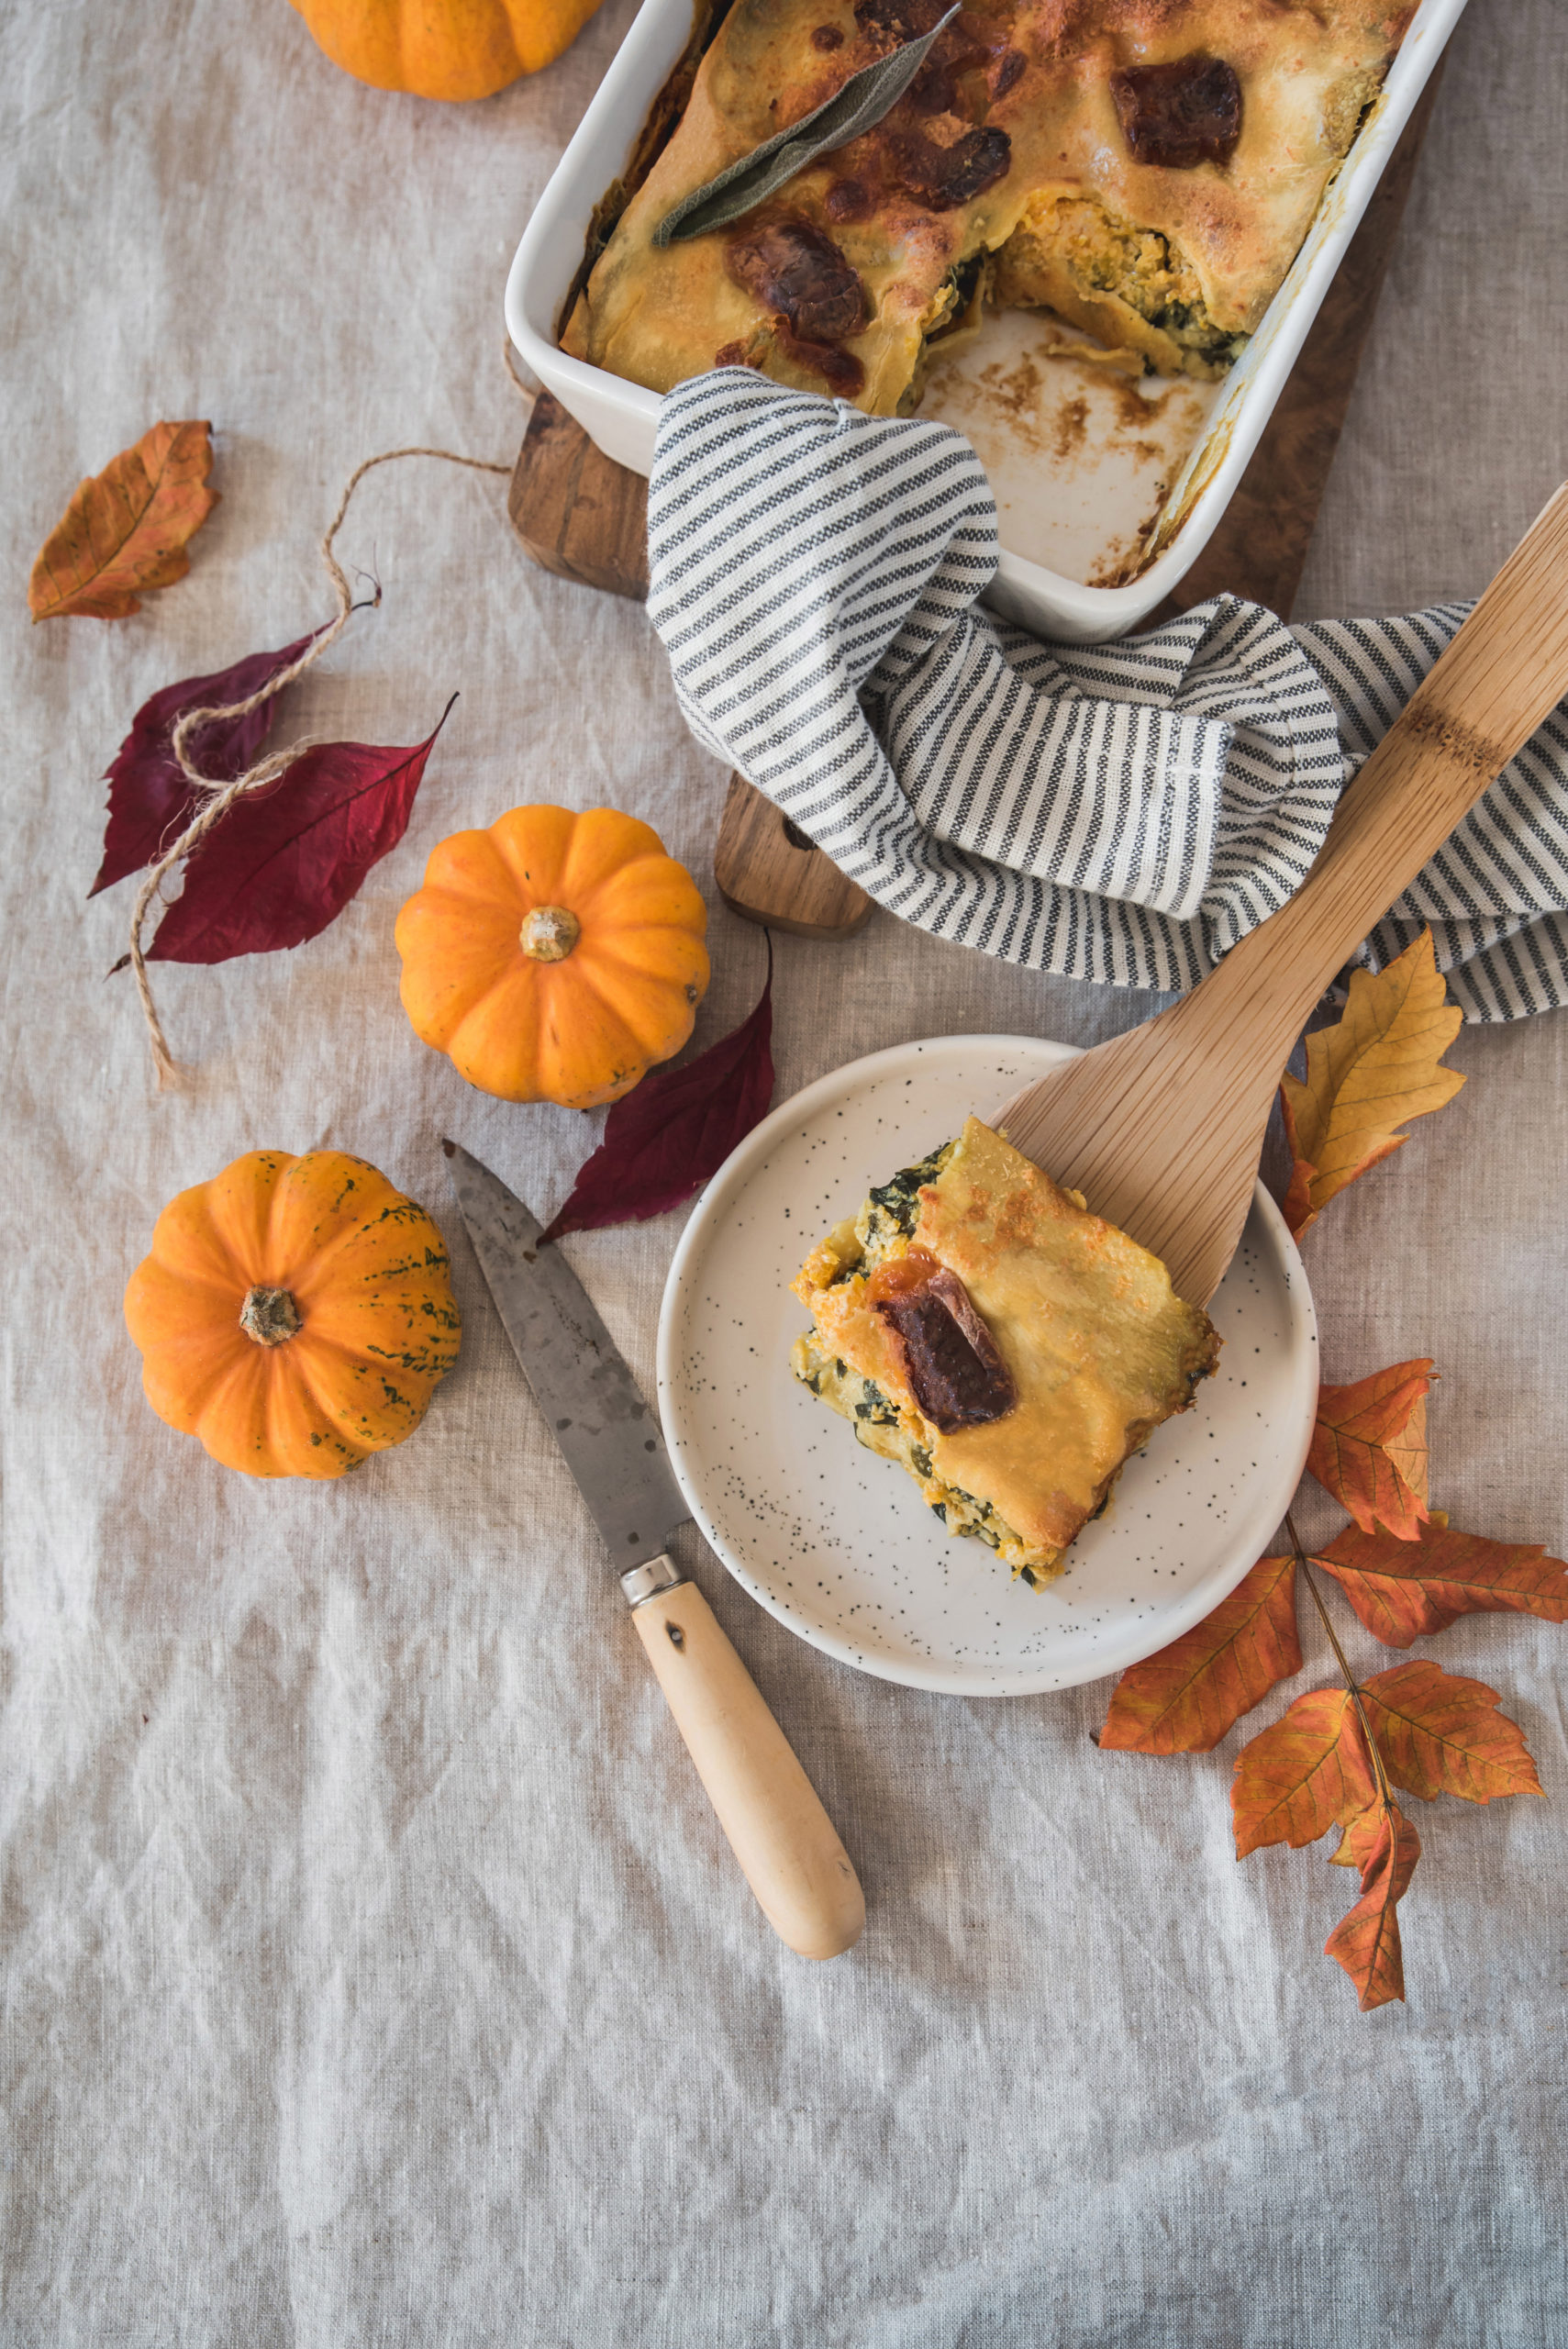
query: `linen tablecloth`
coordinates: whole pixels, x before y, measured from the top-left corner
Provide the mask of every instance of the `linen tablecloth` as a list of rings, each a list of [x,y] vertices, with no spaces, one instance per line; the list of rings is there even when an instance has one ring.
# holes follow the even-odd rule
[[[58,0],[0,18],[6,414],[4,1650],[4,2252],[0,2336],[8,2344],[528,2344],[992,2349],[992,2344],[1538,2344],[1563,2338],[1564,1633],[1521,1619],[1470,1618],[1426,1651],[1504,1689],[1552,1801],[1422,1808],[1423,1862],[1403,1909],[1409,2003],[1364,2019],[1321,1943],[1352,1895],[1322,1850],[1232,1858],[1226,1798],[1234,1751],[1163,1761],[1095,1751],[1106,1687],[992,1704],[921,1696],[841,1670],[760,1614],[687,1532],[679,1544],[812,1772],[865,1878],[871,1919],[861,1948],[825,1969],[792,1958],[763,1927],[690,1774],[562,1465],[516,1371],[450,1207],[437,1137],[450,1130],[550,1212],[597,1129],[574,1112],[490,1103],[415,1041],[398,1007],[392,923],[438,838],[529,799],[622,806],[651,820],[710,895],[715,977],[696,1041],[723,1033],[755,999],[764,949],[711,889],[723,770],[690,742],[643,612],[531,569],[506,529],[503,482],[410,462],[364,484],[342,551],[384,587],[281,721],[313,735],[415,742],[461,688],[403,844],[330,931],[295,953],[155,975],[185,1088],[158,1097],[121,952],[128,889],[93,901],[106,763],[150,691],[294,637],[330,609],[313,549],[353,464],[409,440],[509,460],[524,417],[501,364],[500,287],[520,227],[631,16],[613,0],[557,68],[481,106],[445,108],[361,89],[324,61],[284,0],[90,8]],[[1455,46],[1316,540],[1301,615],[1407,609],[1475,593],[1568,467],[1562,222],[1568,194],[1562,14],[1554,0],[1473,0]],[[252,1146],[360,1152],[430,1206],[453,1239],[465,1347],[421,1431],[342,1485],[260,1486],[223,1472],[146,1409],[118,1300],[164,1199]],[[1562,1547],[1564,1019],[1461,1034],[1462,1096],[1327,1215],[1306,1243],[1330,1378],[1433,1354],[1434,1497],[1464,1527]],[[1006,1030],[1093,1041],[1154,1001],[1038,977],[876,918],[848,945],[777,941],[779,1097],[848,1058],[916,1035]],[[222,500],[183,582],[127,622],[27,625],[26,568],[72,485],[160,417],[213,418]],[[566,1244],[648,1388],[658,1298],[680,1217]],[[1369,1671],[1395,1660],[1351,1624],[1349,1653]],[[1332,1669],[1307,1610],[1307,1687]]]

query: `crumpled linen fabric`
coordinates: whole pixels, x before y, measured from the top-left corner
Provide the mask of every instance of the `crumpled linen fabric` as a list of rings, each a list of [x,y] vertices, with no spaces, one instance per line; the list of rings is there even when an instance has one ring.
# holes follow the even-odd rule
[[[149,694],[296,636],[333,609],[315,548],[355,464],[410,442],[509,461],[524,419],[499,358],[501,286],[518,233],[633,12],[613,0],[559,65],[479,106],[438,106],[361,87],[329,65],[284,0],[173,0],[166,10],[34,6],[0,17],[5,401],[0,1130],[0,2343],[21,2349],[1537,2349],[1565,2337],[1562,1893],[1568,1789],[1561,1628],[1477,1616],[1418,1650],[1502,1690],[1551,1799],[1417,1807],[1425,1853],[1403,1911],[1409,2004],[1367,2019],[1321,1946],[1355,1889],[1319,1849],[1233,1859],[1227,1797],[1238,1740],[1179,1761],[1096,1752],[1108,1687],[985,1704],[901,1690],[824,1659],[750,1603],[688,1527],[676,1542],[818,1784],[868,1888],[863,1946],[822,1969],[791,1958],[762,1924],[692,1778],[581,1503],[512,1358],[450,1204],[439,1136],[453,1134],[548,1215],[599,1133],[599,1119],[482,1097],[414,1037],[398,1005],[394,923],[437,841],[528,801],[623,807],[652,823],[707,896],[715,976],[693,1046],[727,1033],[757,999],[765,946],[712,885],[728,771],[691,740],[644,613],[530,566],[506,524],[506,483],[414,460],[362,482],[339,551],[384,592],[282,707],[273,737],[417,742],[460,688],[401,844],[331,929],[294,952],[152,974],[184,1084],[159,1096],[122,954],[133,883],[86,902],[102,841],[105,767]],[[1548,0],[1471,0],[1318,529],[1305,613],[1411,609],[1473,596],[1568,466],[1562,317],[1539,296],[1562,267],[1561,20]],[[118,1302],[165,1200],[255,1147],[359,1152],[433,1211],[451,1246],[464,1348],[417,1435],[339,1484],[264,1486],[221,1470],[147,1409]],[[1329,1377],[1431,1353],[1434,1497],[1462,1525],[1562,1552],[1565,1020],[1462,1030],[1462,1093],[1322,1218],[1305,1247]],[[1160,998],[1065,981],[876,915],[845,944],[775,939],[779,1100],[860,1054],[932,1034],[1040,1033],[1092,1044]],[[28,624],[27,568],[73,484],[161,417],[213,418],[221,499],[182,580],[126,622]],[[646,1392],[679,1215],[563,1242]],[[1333,1682],[1333,1655],[1306,1607],[1302,1689]],[[1357,1670],[1396,1663],[1328,1595]],[[1307,1494],[1300,1530],[1318,1542],[1339,1520]],[[1485,363],[1461,329],[1485,310]]]
[[[1026,966],[1106,984],[1184,991],[1297,890],[1322,844],[1340,794],[1455,633],[1469,605],[1446,605],[1404,617],[1286,625],[1262,607],[1220,595],[1135,638],[1095,647],[1038,640],[977,605],[999,558],[996,507],[969,442],[934,421],[877,417],[730,367],[677,385],[662,410],[649,501],[650,615],[670,656],[678,698],[697,740],[735,765],[881,905],[917,926]],[[1511,763],[1371,934],[1359,959],[1380,969],[1429,924],[1454,997],[1473,1019],[1517,1019],[1568,1002],[1568,715],[1559,709]]]

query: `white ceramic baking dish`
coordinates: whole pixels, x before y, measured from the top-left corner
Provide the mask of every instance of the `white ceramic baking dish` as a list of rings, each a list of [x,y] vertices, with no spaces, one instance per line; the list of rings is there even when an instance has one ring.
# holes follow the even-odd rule
[[[1105,640],[1134,628],[1176,586],[1211,536],[1250,458],[1389,156],[1464,6],[1464,0],[1422,0],[1379,97],[1259,330],[1229,376],[1166,500],[1145,567],[1128,584],[1107,587],[1083,584],[1006,548],[986,599],[995,608],[1036,632],[1082,641]],[[509,273],[505,304],[508,331],[520,356],[610,458],[646,475],[651,466],[661,395],[561,352],[556,339],[561,310],[581,263],[593,211],[625,166],[656,96],[691,36],[694,0],[646,0],[525,229]]]

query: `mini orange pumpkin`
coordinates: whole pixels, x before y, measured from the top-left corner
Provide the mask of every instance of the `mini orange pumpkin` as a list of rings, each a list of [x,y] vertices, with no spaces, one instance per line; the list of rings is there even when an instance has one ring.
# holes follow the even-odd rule
[[[471,100],[492,95],[520,75],[542,70],[566,49],[598,5],[598,0],[293,0],[318,45],[336,64],[373,86],[442,100]]]
[[[500,1098],[586,1108],[617,1099],[688,1040],[709,975],[704,902],[685,869],[665,854],[656,832],[637,819],[606,808],[580,813],[540,806],[513,809],[487,829],[453,834],[432,852],[421,890],[404,906],[396,925],[403,1004],[418,1036],[449,1056],[468,1082]]]
[[[124,1299],[128,1327],[143,1357],[143,1388],[154,1409],[173,1427],[197,1435],[214,1459],[258,1476],[335,1477],[411,1434],[458,1351],[462,1330],[441,1234],[428,1213],[360,1158],[320,1150],[299,1157],[272,1151],[247,1153],[212,1180],[179,1194],[158,1218],[150,1252],[132,1275]]]

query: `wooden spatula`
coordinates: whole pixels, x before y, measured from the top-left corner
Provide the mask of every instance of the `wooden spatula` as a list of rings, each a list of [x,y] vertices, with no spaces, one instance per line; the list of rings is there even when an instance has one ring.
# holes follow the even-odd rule
[[[1166,1262],[1178,1295],[1195,1304],[1208,1301],[1230,1262],[1247,1216],[1277,1079],[1312,1008],[1361,941],[1568,690],[1568,485],[1546,507],[1340,802],[1322,851],[1296,896],[1237,945],[1195,990],[1140,1028],[1092,1050],[1019,1093],[995,1119],[1020,1150]]]

